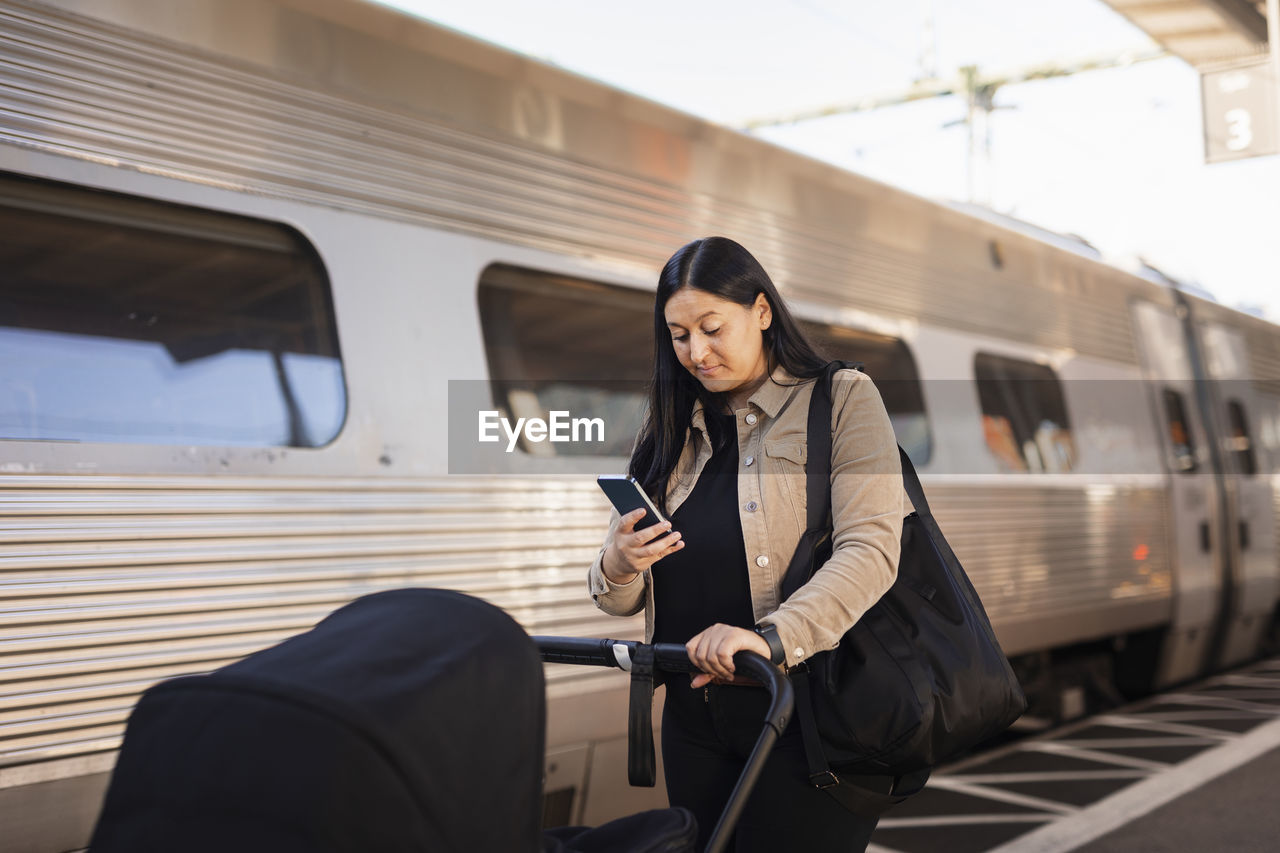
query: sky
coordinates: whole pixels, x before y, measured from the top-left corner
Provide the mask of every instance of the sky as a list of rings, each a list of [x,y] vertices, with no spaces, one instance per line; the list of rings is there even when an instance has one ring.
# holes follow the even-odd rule
[[[904,90],[930,70],[947,80],[968,64],[992,74],[1101,56],[1135,55],[1158,46],[1100,0],[1062,0],[1034,3],[1016,0],[652,0],[640,3],[575,0],[379,0],[422,17],[730,127]],[[1001,86],[990,121],[992,157],[976,186],[994,210],[1055,231],[1079,235],[1120,264],[1140,257],[1175,279],[1205,288],[1224,304],[1280,319],[1280,155],[1208,165],[1204,159],[1199,73],[1173,57],[1053,79]],[[762,128],[754,135],[929,198],[970,201],[964,97],[947,96],[890,107]]]

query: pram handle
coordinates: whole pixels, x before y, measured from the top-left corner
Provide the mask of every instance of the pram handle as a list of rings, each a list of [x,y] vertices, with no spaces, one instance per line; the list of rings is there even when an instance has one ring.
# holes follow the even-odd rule
[[[770,693],[771,703],[760,735],[748,759],[711,835],[704,853],[723,853],[771,750],[789,722],[794,704],[794,691],[790,680],[776,667],[763,657],[753,652],[743,650],[734,655],[735,672],[759,680]],[[638,649],[653,649],[653,669],[671,672],[699,672],[689,659],[686,647],[676,644],[644,644],[634,641],[573,637],[533,636],[544,662],[615,667],[630,671]],[[647,670],[648,687],[645,696],[652,698],[652,670]],[[647,699],[644,708],[643,728],[647,731],[649,726]],[[631,718],[636,719],[634,675]],[[652,753],[651,734],[646,748]],[[629,753],[634,743],[629,734]]]
[[[533,636],[544,662],[615,667],[628,671],[640,642],[593,638],[546,636]],[[792,684],[778,668],[756,653],[743,650],[734,655],[735,670],[762,683],[770,693],[771,701],[767,716],[768,723],[780,736],[790,719],[794,701]],[[668,672],[696,673],[700,671],[689,659],[686,648],[680,644],[652,643],[656,668]]]

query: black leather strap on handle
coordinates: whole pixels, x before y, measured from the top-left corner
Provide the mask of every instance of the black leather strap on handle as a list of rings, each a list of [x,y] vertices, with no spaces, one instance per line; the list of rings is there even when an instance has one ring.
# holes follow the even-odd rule
[[[628,778],[631,785],[639,787],[654,787],[656,782],[656,761],[652,728],[652,702],[654,687],[654,646],[649,644],[639,644],[634,647],[631,658],[631,680],[628,725]]]

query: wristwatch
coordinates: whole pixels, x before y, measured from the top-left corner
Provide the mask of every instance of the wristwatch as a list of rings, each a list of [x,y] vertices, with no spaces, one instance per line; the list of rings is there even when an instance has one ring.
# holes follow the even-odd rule
[[[775,626],[771,624],[763,624],[755,626],[755,632],[765,639],[770,649],[770,662],[775,665],[779,665],[785,662],[785,654],[783,645]]]

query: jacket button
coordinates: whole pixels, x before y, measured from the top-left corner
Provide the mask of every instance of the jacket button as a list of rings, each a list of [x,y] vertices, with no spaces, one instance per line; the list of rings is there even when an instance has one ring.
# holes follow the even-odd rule
[[[745,505],[745,509],[749,512],[755,512],[758,508],[758,503],[754,501],[750,501]]]
[[[799,659],[803,659],[804,655],[804,651],[802,647],[796,647],[794,650],[794,656]]]
[[[753,465],[754,461],[754,456],[747,456],[744,461],[744,465],[749,467],[749,466]]]
[[[762,568],[769,566],[769,559],[767,555],[758,555],[755,561],[756,565]]]
[[[755,413],[750,413],[745,416],[745,422],[749,425],[753,425],[757,423],[758,418]]]

